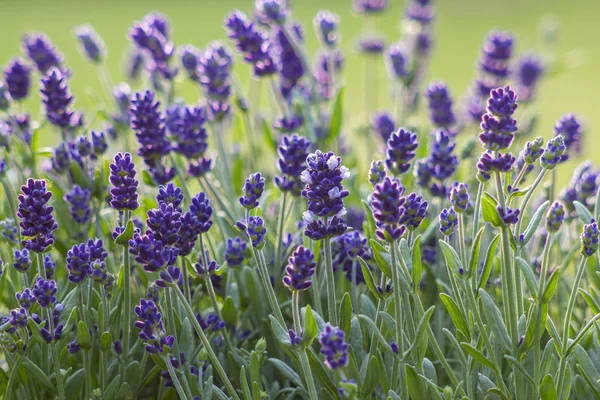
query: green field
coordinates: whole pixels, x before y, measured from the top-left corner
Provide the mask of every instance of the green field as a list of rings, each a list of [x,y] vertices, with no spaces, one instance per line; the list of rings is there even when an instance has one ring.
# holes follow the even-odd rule
[[[593,159],[595,152],[600,149],[600,142],[594,139],[593,128],[600,123],[600,115],[596,110],[595,93],[600,92],[600,80],[597,75],[597,67],[600,63],[600,52],[596,51],[597,39],[594,35],[600,3],[593,1],[579,1],[576,6],[567,1],[467,0],[436,0],[435,45],[428,79],[443,79],[449,84],[455,97],[459,97],[470,84],[483,38],[490,29],[499,28],[511,31],[517,36],[517,54],[541,48],[538,38],[539,20],[549,16],[559,20],[561,26],[558,53],[567,69],[559,74],[546,77],[539,91],[539,100],[536,104],[540,117],[538,135],[550,136],[555,119],[567,112],[572,111],[583,116],[587,127],[584,157]],[[121,76],[122,57],[127,48],[127,33],[132,21],[142,18],[149,11],[162,11],[172,20],[174,41],[178,45],[189,43],[202,48],[215,39],[224,40],[223,19],[231,9],[236,8],[249,12],[254,4],[251,0],[202,1],[136,1],[49,1],[31,0],[25,8],[22,3],[4,0],[0,6],[3,23],[1,27],[0,62],[4,64],[19,52],[21,35],[26,31],[35,30],[46,32],[66,56],[68,65],[74,72],[71,84],[78,108],[89,108],[89,102],[86,93],[90,87],[101,92],[97,71],[78,54],[72,31],[75,26],[82,23],[91,23],[104,39],[109,49],[109,68],[116,82]],[[364,60],[355,50],[356,39],[362,28],[362,18],[351,13],[350,0],[294,0],[293,16],[305,25],[308,47],[312,51],[318,47],[312,28],[312,17],[319,9],[327,8],[341,16],[342,46],[346,55],[345,81],[347,105],[353,115],[360,115],[364,107],[364,92],[366,85],[376,84],[378,88],[378,108],[391,108],[384,67],[380,63],[377,75],[366,77]],[[400,37],[400,18],[405,2],[392,0],[390,10],[378,20],[378,28],[391,43]],[[191,102],[194,98],[195,90],[187,81],[178,85],[178,92]],[[238,61],[236,68],[241,80],[246,81],[247,69]],[[37,99],[30,106],[37,107]]]

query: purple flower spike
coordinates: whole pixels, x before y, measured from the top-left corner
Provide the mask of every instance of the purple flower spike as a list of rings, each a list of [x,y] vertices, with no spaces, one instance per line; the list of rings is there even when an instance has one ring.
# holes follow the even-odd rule
[[[512,169],[516,159],[511,153],[504,154],[500,153],[495,157],[494,153],[488,150],[482,154],[477,164],[478,172],[477,179],[483,182],[487,181],[491,178],[491,174],[495,172],[510,172]]]
[[[410,55],[404,43],[400,42],[390,46],[386,53],[386,63],[391,76],[396,80],[405,81],[410,78]]]
[[[10,315],[10,319],[9,321],[13,328],[26,328],[28,323],[28,317],[27,312],[24,308],[21,308],[17,309],[11,310]]]
[[[470,200],[470,196],[468,191],[468,187],[465,183],[460,183],[451,189],[449,198],[453,209],[458,213],[465,213],[471,215],[474,211],[474,206]]]
[[[561,134],[550,139],[547,143],[546,148],[543,154],[540,158],[540,163],[541,167],[550,170],[554,169],[560,162],[564,160],[564,155],[567,150],[564,138]]]
[[[314,17],[314,22],[315,28],[319,37],[323,44],[329,47],[333,47],[336,43],[338,38],[337,32],[339,21],[339,16],[332,13],[328,11],[321,11]]]
[[[181,206],[184,199],[184,196],[181,188],[177,187],[172,183],[168,183],[165,187],[164,185],[159,186],[158,195],[157,193],[156,199],[159,206],[163,203],[168,205],[169,204],[173,205],[174,209],[180,212],[182,211]]]
[[[117,153],[114,158],[114,162],[110,164],[110,175],[109,180],[112,186],[110,193],[112,197],[111,202],[112,207],[120,211],[125,210],[133,211],[139,207],[137,190],[138,182],[135,178],[136,174],[135,166],[129,153]]]
[[[90,253],[88,248],[85,243],[80,243],[82,244],[75,245],[68,251],[66,261],[66,267],[69,272],[68,279],[75,284],[81,284],[90,273]]]
[[[14,59],[4,70],[4,76],[8,92],[13,100],[18,101],[25,99],[28,96],[30,87],[30,69],[21,59]]]
[[[546,228],[548,232],[554,233],[558,231],[561,227],[566,215],[565,210],[563,206],[560,202],[556,201],[552,205],[549,209],[546,216]]]
[[[208,197],[202,191],[193,198],[190,207],[190,213],[197,219],[198,227],[200,233],[205,233],[209,231],[213,224],[212,220],[213,210],[210,204]]]
[[[382,112],[380,113],[376,113],[371,119],[371,126],[374,131],[380,136],[383,141],[387,143],[390,138],[391,134],[395,131],[395,123],[392,118],[390,114],[386,112]]]
[[[18,250],[18,249],[14,251],[14,257],[13,267],[17,270],[21,272],[27,272],[32,264],[29,251],[26,248],[22,250]]]
[[[285,270],[286,274],[283,278],[283,284],[292,290],[300,291],[308,289],[312,284],[310,277],[314,274],[316,265],[314,261],[314,254],[308,249],[302,246],[298,246],[297,248],[289,259],[289,263]]]
[[[29,310],[37,301],[36,298],[29,288],[25,288],[22,293],[16,293],[15,295],[16,299],[19,304],[19,307]]]
[[[369,181],[374,188],[378,184],[382,182],[387,175],[385,169],[383,161],[379,160],[374,160],[376,161],[372,161],[369,172]]]
[[[599,236],[598,226],[595,220],[592,219],[589,224],[584,225],[581,236],[581,254],[585,257],[591,257],[598,250]]]
[[[387,8],[388,4],[388,0],[354,0],[354,10],[359,13],[366,14],[375,14],[384,12]]]
[[[285,0],[256,0],[255,7],[256,5],[256,13],[258,17],[262,22],[266,23],[281,24],[285,22],[288,12]]]
[[[403,214],[400,220],[400,224],[405,225],[408,230],[412,231],[419,227],[424,218],[425,218],[428,207],[428,202],[424,200],[422,196],[412,193],[403,198]]]
[[[523,152],[523,158],[526,163],[531,164],[535,163],[542,155],[544,152],[543,145],[545,140],[541,137],[537,137],[532,141],[526,142],[525,148]]]
[[[253,216],[248,218],[246,231],[251,241],[254,248],[260,249],[264,246],[265,242],[265,237],[268,229],[264,225],[264,221],[261,217]]]
[[[448,209],[443,209],[439,216],[439,230],[443,235],[448,236],[453,233],[455,229],[458,224],[458,217],[454,209],[452,207]]]
[[[498,88],[491,91],[489,101],[488,99],[487,113],[482,116],[481,124],[480,124],[482,131],[479,136],[479,139],[485,149],[495,151],[506,149],[511,145],[514,138],[514,135],[517,130],[517,121],[512,117],[517,107],[516,99],[517,100],[515,92],[511,90],[508,85],[504,88]]]
[[[106,54],[105,47],[103,41],[93,28],[91,25],[81,25],[75,29],[75,35],[79,41],[80,47],[80,52],[86,56],[92,63],[98,63],[102,61]]]
[[[161,241],[166,246],[170,246],[179,242],[179,231],[182,225],[181,216],[181,212],[176,209],[173,204],[169,204],[162,202],[164,203],[159,203],[159,207],[147,212],[146,226],[148,227],[147,234],[152,234],[157,241]]]
[[[42,33],[32,33],[34,34],[24,36],[23,39],[24,50],[30,60],[34,63],[41,74],[45,74],[53,67],[60,68],[63,61],[63,57],[56,49],[48,37]]]
[[[91,218],[91,213],[90,202],[91,192],[87,189],[82,189],[79,185],[74,185],[72,191],[65,195],[65,199],[70,205],[70,213],[74,221],[78,224],[85,224],[89,222]]]
[[[518,60],[516,68],[512,71],[513,79],[517,82],[516,91],[521,102],[528,102],[534,99],[537,86],[541,77],[544,73],[545,69],[544,63],[540,57],[532,54],[526,54]]]
[[[505,208],[499,205],[498,204],[497,209],[499,214],[502,220],[505,225],[512,225],[517,223],[519,219],[518,217],[520,213],[520,209],[512,209],[507,207]]]
[[[290,99],[290,95],[293,89],[297,87],[298,83],[307,71],[305,71],[303,63],[282,28],[278,27],[274,29],[273,38],[274,47],[273,52],[275,60],[281,79],[280,86],[281,92],[286,99]],[[297,42],[303,42],[303,32],[301,26],[295,23],[289,31],[291,35],[294,35]]]
[[[282,175],[275,177],[275,185],[283,192],[289,192],[294,196],[299,196],[304,186],[300,177],[302,173],[306,168],[306,161],[308,154],[308,149],[310,145],[310,141],[301,136],[295,134],[291,136],[283,136],[281,144],[278,148],[279,159],[277,164],[278,168]]]
[[[343,368],[348,363],[348,345],[345,341],[345,333],[338,327],[334,327],[327,323],[320,337],[319,341],[321,345],[321,353],[325,358],[325,364],[332,370]]]
[[[455,125],[456,119],[452,108],[453,102],[446,84],[442,82],[434,82],[427,87],[426,95],[429,101],[430,118],[434,125],[439,128],[445,128],[447,129]]]
[[[386,177],[383,181],[375,186],[373,194],[373,200],[371,204],[373,209],[373,216],[378,226],[377,235],[381,240],[392,242],[398,239],[405,233],[406,227],[400,224],[401,219],[404,211],[402,194],[404,193],[404,189],[398,180]]]
[[[47,118],[50,123],[63,129],[71,125],[71,121],[73,114],[69,107],[73,99],[70,93],[63,73],[57,68],[51,68],[48,72],[42,79],[41,97],[45,106]]]
[[[583,132],[583,128],[577,117],[573,114],[570,113],[562,117],[557,122],[554,129],[555,135],[556,136],[562,135],[564,139],[564,143],[568,150],[574,152],[574,154],[580,154],[581,150],[581,137]],[[563,161],[568,159],[568,153],[562,156]]]
[[[240,237],[233,238],[227,239],[226,245],[225,258],[229,267],[236,267],[242,264],[246,256],[247,249],[247,245]]]
[[[21,220],[20,225],[21,229],[21,233],[24,238],[21,245],[30,251],[41,253],[48,247],[54,243],[53,233],[58,227],[53,215],[54,208],[47,204],[53,194],[47,189],[45,180],[36,180],[29,178],[26,185],[21,187],[21,193],[18,197],[18,208],[17,215]]]
[[[418,145],[417,140],[417,135],[414,133],[401,128],[392,134],[387,142],[386,161],[386,167],[395,175],[399,175],[407,172],[410,167],[410,162],[415,156],[415,151]]]
[[[42,308],[53,307],[56,302],[57,286],[55,281],[51,280],[46,280],[41,277],[38,277],[33,289],[33,294],[38,302]]]
[[[253,209],[259,206],[259,200],[263,193],[265,188],[265,180],[261,173],[257,172],[258,173],[251,174],[246,180],[244,185],[242,189],[245,194],[239,198],[239,201],[242,206],[247,209]]]
[[[177,250],[165,246],[161,241],[156,239],[152,233],[144,235],[135,235],[129,242],[130,247],[129,252],[135,256],[135,260],[142,265],[145,270],[149,272],[157,272],[161,270],[166,266],[171,265],[175,262],[178,254]]]

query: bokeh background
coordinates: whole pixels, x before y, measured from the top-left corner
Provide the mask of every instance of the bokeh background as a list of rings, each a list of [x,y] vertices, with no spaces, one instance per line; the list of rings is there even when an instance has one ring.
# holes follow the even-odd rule
[[[597,159],[600,142],[595,136],[595,127],[600,125],[598,106],[600,53],[598,46],[600,31],[597,27],[600,5],[597,0],[579,0],[575,2],[564,0],[437,0],[436,4],[435,41],[428,80],[439,79],[446,80],[457,100],[468,87],[474,75],[474,66],[485,35],[494,28],[512,31],[517,37],[516,52],[543,51],[541,33],[548,24],[558,24],[558,40],[555,50],[559,60],[555,71],[546,76],[539,90],[539,100],[535,106],[539,114],[539,125],[536,134],[550,137],[555,120],[567,112],[574,112],[583,117],[586,125],[582,158]],[[149,11],[160,11],[170,18],[173,28],[173,38],[176,45],[189,43],[202,48],[215,39],[226,41],[222,25],[225,15],[235,7],[249,13],[253,7],[253,0],[105,0],[101,1],[79,0],[30,0],[26,2],[1,0],[0,49],[0,63],[4,65],[19,52],[22,34],[28,31],[42,31],[48,34],[66,58],[68,66],[75,72],[69,84],[76,98],[76,108],[90,108],[90,91],[102,92],[97,71],[77,51],[73,28],[81,23],[90,23],[103,38],[109,50],[108,67],[115,82],[122,79],[122,60],[128,46],[127,33],[132,21],[140,19]],[[341,16],[342,47],[346,56],[344,75],[347,115],[360,115],[364,108],[364,93],[366,85],[377,85],[377,108],[392,109],[384,66],[381,62],[376,73],[366,76],[364,58],[355,49],[356,40],[363,28],[361,17],[352,13],[350,0],[292,0],[293,17],[304,24],[308,49],[312,52],[319,47],[312,28],[312,18],[319,9],[328,9]],[[400,39],[400,21],[404,8],[404,0],[390,0],[390,10],[378,19],[378,28],[390,43]],[[176,90],[187,98],[193,99],[196,92],[192,85],[183,81]],[[247,81],[247,70],[239,61],[235,68],[242,82]],[[570,168],[562,168],[561,181],[568,179]],[[31,107],[39,107],[36,97]],[[48,136],[43,141],[54,142]]]

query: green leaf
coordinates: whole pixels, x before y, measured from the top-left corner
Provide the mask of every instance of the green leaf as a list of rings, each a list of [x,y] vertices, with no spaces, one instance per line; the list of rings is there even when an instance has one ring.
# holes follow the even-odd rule
[[[520,243],[520,246],[523,247],[528,243],[533,236],[537,230],[543,218],[546,214],[547,209],[550,205],[550,201],[545,201],[542,205],[538,207],[538,208],[531,219],[528,225],[523,234],[523,239]],[[519,234],[519,231],[514,234]]]
[[[506,359],[514,366],[526,377],[531,384],[531,385],[535,385],[534,380],[521,363],[515,358],[509,355],[505,355],[504,358]]]
[[[446,308],[455,326],[459,329],[466,335],[468,335],[469,330],[466,322],[463,317],[462,313],[461,313],[459,308],[453,298],[448,295],[444,293],[440,293],[440,297]]]
[[[600,190],[598,190],[595,198],[594,209],[594,215],[596,220],[600,220]]]
[[[35,364],[29,360],[25,360],[22,364],[32,375],[36,381],[40,383],[48,389],[53,391],[55,389],[53,384],[43,371]]]
[[[497,246],[500,239],[500,234],[497,234],[494,238],[490,243],[487,250],[485,260],[483,267],[482,272],[479,278],[478,288],[483,288],[486,284],[491,274]]]
[[[586,302],[592,311],[593,314],[599,314],[600,312],[600,306],[596,301],[591,294],[583,289],[579,288],[579,292]]]
[[[134,229],[133,221],[131,219],[127,222],[125,230],[115,239],[116,243],[122,246],[127,246],[129,242],[129,240],[133,237]]]
[[[375,261],[377,265],[380,269],[387,277],[391,279],[391,257],[389,253],[380,243],[373,239],[371,239],[370,242],[373,250],[373,254]]]
[[[91,336],[89,330],[84,321],[80,320],[77,325],[77,343],[80,347],[84,349],[88,349],[91,348]]]
[[[589,224],[593,217],[589,211],[586,206],[578,201],[574,201],[573,204],[576,210],[578,216],[585,224]]]
[[[531,268],[527,262],[523,259],[519,257],[516,258],[516,263],[520,269],[525,279],[527,286],[532,297],[537,300],[538,292],[538,285],[537,280]]]
[[[194,342],[194,333],[193,329],[192,324],[188,317],[185,317],[182,323],[181,331],[180,336],[178,336],[180,350],[186,355],[193,354],[195,345]]]
[[[282,345],[287,347],[291,345],[289,334],[285,329],[277,320],[276,318],[271,315],[269,315],[273,332],[278,342]]]
[[[110,351],[112,344],[112,340],[111,335],[109,331],[106,331],[101,334],[100,341],[100,345],[101,351],[105,352]]]
[[[386,373],[381,368],[381,363],[376,356],[371,356],[369,360],[368,365],[364,379],[360,388],[360,394],[359,398],[364,399],[369,398],[372,393],[377,387],[382,375]]]
[[[347,338],[349,336],[351,328],[351,323],[353,310],[350,295],[347,291],[343,296],[340,304],[339,317],[340,322],[339,326],[345,333]]]
[[[245,368],[243,365],[240,370],[240,383],[242,388],[242,392],[244,400],[251,400],[252,398],[246,375]]]
[[[428,309],[427,309],[421,318],[416,331],[415,337],[412,343],[408,349],[404,353],[403,358],[406,359],[409,357],[411,352],[415,349],[424,341],[426,342],[428,338],[426,332],[429,325],[429,321],[435,309],[435,306],[432,306]]]
[[[549,302],[556,290],[558,285],[560,271],[560,267],[557,267],[553,272],[550,277],[545,291],[544,292],[542,296],[541,302],[546,304],[549,303]]]
[[[481,245],[481,241],[486,227],[481,227],[477,233],[472,245],[470,255],[469,269],[467,272],[467,278],[471,278],[477,270],[479,256]]]
[[[270,122],[266,119],[262,119],[262,122],[263,134],[266,144],[273,150],[277,150],[278,144],[274,136],[272,131]]]
[[[301,344],[303,348],[307,348],[311,346],[318,333],[318,329],[316,321],[310,305],[305,306],[304,319],[304,331],[302,335],[302,340]]]
[[[358,315],[358,319],[361,323],[365,327],[367,332],[375,334],[378,338],[381,344],[391,353],[391,348],[388,342],[382,334],[380,330],[376,327],[375,323],[370,318],[365,315]]]
[[[319,360],[316,355],[314,351],[307,351],[309,359],[310,367],[313,374],[333,399],[338,400],[339,398],[339,394],[337,390],[337,386],[334,384],[329,376],[328,372],[323,365]]]
[[[418,236],[415,241],[413,246],[412,253],[412,275],[413,287],[414,293],[417,293],[420,287],[422,272],[421,250],[420,246],[421,240],[421,236]]]
[[[445,258],[446,262],[453,272],[458,276],[462,278],[464,276],[459,271],[464,271],[464,267],[458,255],[452,246],[440,238],[439,243]]]
[[[509,197],[508,201],[509,203],[517,197],[521,197],[528,193],[531,190],[532,186],[533,185],[530,185],[524,188],[525,189],[515,191],[510,194]]]
[[[90,178],[88,175],[83,172],[82,168],[78,162],[73,162],[71,165],[71,172],[75,183],[83,188],[88,189],[92,189]]]
[[[116,375],[104,391],[103,396],[103,400],[109,400],[114,399],[119,388],[121,381],[121,375]],[[83,379],[78,380],[83,384]]]
[[[503,226],[503,222],[496,207],[499,205],[496,199],[488,193],[484,191],[481,201],[482,213],[484,221],[490,223],[493,227],[497,228]]]
[[[142,172],[142,179],[144,183],[148,186],[152,187],[156,187],[158,186],[150,174],[147,169],[143,169]]]
[[[590,387],[597,393],[600,393],[600,375],[593,362],[588,354],[588,352],[579,345],[577,345],[574,351],[574,354],[577,361],[577,368]]]
[[[372,211],[368,203],[363,200],[362,199],[362,203],[364,210],[365,208],[365,213],[366,229],[367,237],[371,238],[375,238],[376,236],[376,224],[374,218],[372,214]]]
[[[479,293],[483,304],[483,310],[488,324],[493,335],[506,351],[510,351],[511,349],[512,343],[500,311],[494,303],[489,294],[482,289],[479,289]]]
[[[381,295],[375,286],[374,279],[371,272],[370,268],[364,260],[358,255],[359,264],[360,262],[362,272],[367,286],[369,290],[373,295],[377,299],[381,299]]]
[[[344,89],[345,88],[341,87],[338,92],[333,105],[330,122],[329,131],[326,142],[327,144],[332,143],[337,140],[341,130],[343,118],[343,103]]]
[[[495,367],[491,361],[487,358],[477,349],[470,344],[465,342],[460,343],[463,350],[469,354],[475,360],[479,363],[491,369],[491,370],[495,370]]]
[[[232,327],[237,324],[237,312],[232,297],[228,296],[225,300],[221,311],[223,319],[227,326]]]
[[[540,395],[542,400],[558,400],[556,389],[552,375],[548,374],[543,378],[540,389]]]

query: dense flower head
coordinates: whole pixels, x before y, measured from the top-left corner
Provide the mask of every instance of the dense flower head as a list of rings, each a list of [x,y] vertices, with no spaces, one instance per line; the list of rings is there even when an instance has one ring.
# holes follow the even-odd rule
[[[388,5],[388,0],[354,0],[354,10],[359,13],[369,14],[373,14],[380,13],[386,10]]]
[[[384,38],[376,36],[364,36],[360,37],[357,43],[357,49],[361,52],[367,55],[373,55],[377,56],[381,54],[385,51],[386,47],[386,42]]]
[[[514,41],[512,35],[506,32],[500,31],[492,31],[487,37],[483,47],[480,59],[480,67],[483,72],[497,78],[506,78],[509,73],[509,61],[512,54],[513,44]]]
[[[300,177],[302,172],[306,169],[306,161],[308,154],[308,149],[310,146],[310,141],[301,136],[295,134],[290,136],[288,135],[283,136],[278,151],[279,158],[277,164],[279,171],[283,174],[280,176],[276,176],[274,181],[277,187],[283,192],[289,192],[294,196],[299,196],[304,186]]]
[[[560,228],[564,220],[566,215],[565,210],[563,206],[560,202],[557,201],[552,204],[548,210],[546,217],[546,227],[547,231],[553,233],[557,232]]]
[[[82,243],[73,246],[67,253],[66,263],[66,267],[69,273],[68,280],[75,284],[81,284],[90,273],[90,253],[86,243]]]
[[[38,277],[34,285],[33,292],[35,298],[42,308],[51,307],[56,303],[57,286],[55,281],[51,280],[47,280],[41,277]]]
[[[327,367],[333,370],[344,367],[348,361],[348,345],[345,341],[345,332],[338,327],[334,327],[327,323],[324,330],[322,332],[319,341],[321,348],[320,352],[325,358],[325,363]]]
[[[430,119],[436,127],[443,128],[449,128],[456,124],[456,118],[452,108],[453,102],[447,86],[444,82],[433,82],[427,88],[426,93],[429,103],[429,109]]]
[[[45,180],[36,180],[29,178],[26,185],[21,186],[21,193],[18,197],[18,207],[17,216],[21,219],[20,224],[22,237],[23,235],[22,246],[31,251],[41,253],[49,246],[54,243],[53,233],[58,227],[53,215],[54,208],[47,204],[53,194],[47,188]]]
[[[211,206],[208,198],[204,192],[201,192],[192,198],[189,210],[192,215],[197,219],[198,227],[200,233],[205,233],[209,231],[212,225],[212,220],[213,210]]]
[[[149,272],[156,272],[161,270],[165,267],[174,264],[178,254],[176,249],[166,246],[151,233],[144,235],[136,234],[129,242],[129,252],[135,256],[135,260],[142,265],[145,270]]]
[[[341,268],[347,280],[353,284],[357,285],[365,282],[361,265],[357,257],[369,262],[372,258],[367,238],[357,231],[349,231],[340,236],[333,239],[331,243],[332,251],[333,265],[334,271]]]
[[[207,142],[208,135],[205,126],[208,117],[204,108],[200,107],[186,107],[183,115],[180,132],[175,137],[176,142],[174,150],[188,159],[198,159],[204,155],[208,147]]]
[[[508,85],[504,88],[501,87],[491,90],[487,108],[487,113],[483,115],[480,126],[482,130],[479,136],[479,139],[485,149],[496,151],[508,148],[513,143],[514,135],[517,130],[517,121],[512,117],[517,107],[515,92],[511,90]]]
[[[145,350],[151,354],[163,353],[163,346],[172,347],[174,342],[174,336],[165,336],[164,328],[161,314],[155,302],[153,301],[142,298],[134,310],[138,318],[135,322],[135,326],[140,329],[139,338],[143,340],[146,346]]]
[[[573,114],[569,113],[560,118],[556,123],[554,129],[555,136],[561,135],[564,139],[564,143],[568,151],[573,151],[574,154],[579,154],[581,151],[581,137],[583,132],[583,128],[578,118]],[[569,153],[565,153],[562,158],[563,161],[568,159]]]
[[[369,181],[373,187],[379,183],[381,183],[386,176],[387,176],[384,165],[385,165],[383,161],[379,160],[374,160],[371,164],[369,171]]]
[[[383,181],[375,186],[373,192],[371,205],[373,209],[373,215],[378,227],[377,234],[380,239],[388,241],[394,241],[400,238],[404,234],[406,227],[400,224],[400,220],[404,212],[402,196],[405,190],[398,180],[385,177]]]
[[[395,127],[396,125],[390,113],[386,112],[378,112],[373,115],[371,119],[371,126],[374,132],[378,134],[385,143],[390,139],[391,134],[395,131]]]
[[[19,307],[29,310],[36,302],[36,298],[32,292],[29,288],[25,288],[22,292],[18,292],[14,295],[19,305]]]
[[[229,113],[230,109],[229,99],[231,94],[231,90],[230,75],[232,63],[232,57],[228,50],[218,42],[214,42],[203,52],[199,60],[199,70],[200,82],[208,99],[208,107],[214,120],[221,120]]]
[[[246,179],[242,189],[245,194],[239,198],[239,201],[242,206],[247,209],[253,209],[258,207],[260,198],[264,192],[265,188],[265,179],[260,172],[252,174]]]
[[[247,221],[247,229],[246,231],[251,241],[254,248],[260,249],[264,246],[265,242],[264,240],[268,229],[264,225],[264,221],[261,217],[255,216],[250,216]]]
[[[84,224],[90,221],[91,217],[91,213],[90,202],[91,194],[88,189],[84,189],[77,185],[73,185],[73,189],[65,195],[65,200],[70,204],[70,213],[74,221],[78,224]]]
[[[281,92],[286,99],[291,92],[297,85],[306,72],[304,66],[300,57],[297,53],[283,28],[279,27],[274,29],[272,40],[274,44],[274,56],[280,76],[280,86]],[[303,42],[303,31],[299,24],[294,23],[289,31],[297,42]]]
[[[53,67],[59,68],[62,64],[63,58],[46,35],[42,33],[31,33],[33,34],[24,35],[23,40],[24,50],[28,57],[36,66],[40,73],[44,74]]]
[[[415,156],[415,151],[418,145],[416,134],[400,127],[397,131],[392,133],[387,141],[386,158],[386,165],[389,171],[394,175],[399,175],[407,172],[410,167],[410,162]]]
[[[81,52],[83,54],[92,62],[97,63],[101,62],[105,56],[105,47],[102,40],[92,26],[88,25],[80,25],[74,31],[75,35],[79,41]]]
[[[543,154],[540,158],[540,163],[541,167],[550,170],[554,169],[560,162],[564,160],[564,156],[567,150],[564,138],[561,134],[548,140],[546,147]]]
[[[435,15],[433,6],[429,0],[414,0],[409,3],[406,11],[406,15],[407,19],[418,23],[422,25],[426,26],[431,23]]]
[[[526,163],[531,164],[535,163],[544,153],[543,145],[545,140],[541,137],[537,137],[532,141],[528,141],[525,146],[523,154],[523,158]]]
[[[400,219],[400,224],[404,225],[408,230],[412,231],[419,227],[424,218],[425,218],[429,203],[423,199],[423,197],[413,192],[403,198],[403,213]]]
[[[136,179],[136,173],[135,166],[132,160],[131,154],[127,153],[124,154],[119,152],[115,156],[113,161],[110,165],[110,174],[109,181],[112,186],[110,193],[112,198],[110,203],[112,207],[118,210],[128,210],[133,211],[139,207],[137,190],[138,182]]]
[[[181,208],[184,198],[183,194],[182,189],[176,186],[172,183],[168,183],[167,185],[159,185],[158,193],[156,197],[157,203],[159,206],[163,203],[173,205],[173,208],[181,212],[182,208]]]
[[[18,226],[15,221],[16,220],[10,219],[5,219],[0,221],[0,234],[6,239],[13,243],[18,243],[19,237],[19,230]]]
[[[41,81],[41,94],[42,100],[45,106],[46,115],[50,123],[63,129],[70,126],[73,113],[69,108],[73,99],[70,93],[66,82],[66,78],[58,68],[51,68]]]
[[[284,115],[276,119],[273,126],[278,131],[282,133],[292,133],[296,132],[303,126],[304,122],[304,117],[300,114],[294,113],[290,115]]]
[[[468,190],[468,186],[464,183],[460,183],[451,189],[449,197],[453,208],[456,212],[461,213],[472,214],[474,210],[474,206],[470,200],[470,196]]]
[[[593,255],[598,250],[599,236],[598,226],[595,220],[592,219],[589,224],[585,224],[583,227],[582,233],[580,237],[581,239],[581,254],[585,257],[589,257]]]
[[[478,172],[477,179],[484,182],[489,180],[493,172],[510,172],[516,159],[512,154],[508,153],[504,154],[500,153],[496,155],[492,152],[488,150],[482,154],[477,164]]]
[[[173,203],[160,202],[157,208],[148,211],[147,214],[146,225],[148,229],[146,233],[148,234],[152,234],[156,240],[161,241],[166,246],[170,246],[179,242],[179,231],[182,225],[181,218],[181,213]]]
[[[29,317],[28,317],[26,309],[22,308],[18,308],[18,309],[11,310],[10,314],[10,318],[9,322],[13,328],[26,328],[28,324],[28,321]]]
[[[519,219],[520,210],[518,209],[512,209],[508,207],[503,207],[500,205],[498,205],[497,208],[498,213],[500,217],[505,225],[512,225],[517,223]]]
[[[455,171],[458,164],[458,159],[453,153],[456,146],[456,142],[452,138],[446,130],[440,129],[434,135],[431,152],[429,158],[430,169],[432,177],[441,181],[450,177]]]
[[[48,280],[53,280],[56,270],[56,263],[55,263],[50,255],[45,255],[43,260],[43,264],[45,273],[45,279]]]
[[[32,264],[29,251],[26,248],[22,250],[16,249],[13,254],[13,267],[17,270],[21,272],[27,272]]]
[[[534,98],[536,89],[540,78],[543,74],[545,70],[544,64],[541,58],[533,54],[526,54],[518,60],[517,64],[512,72],[513,78],[516,82],[516,90],[521,101],[526,102],[530,101]]]
[[[93,152],[93,147],[91,142],[87,136],[83,135],[78,137],[75,140],[75,144],[79,157],[84,158],[89,157]]]
[[[305,290],[309,288],[312,283],[310,279],[315,272],[316,264],[314,261],[314,255],[309,249],[302,246],[298,246],[289,259],[289,263],[285,269],[285,275],[283,278],[283,284],[292,290]]]
[[[453,233],[458,224],[458,215],[452,207],[448,209],[444,208],[441,212],[439,216],[439,230],[443,235],[448,236]]]
[[[143,52],[151,62],[149,66],[151,71],[159,74],[166,79],[170,80],[174,77],[177,71],[174,69],[169,68],[168,64],[170,59],[174,52],[174,45],[170,41],[168,29],[168,24],[165,18],[156,14],[150,14],[145,17],[143,21],[134,23],[129,33],[130,38],[139,50]]]
[[[328,11],[319,11],[314,19],[314,23],[317,34],[322,43],[328,47],[332,47],[336,45],[338,37],[337,31],[339,22],[339,16]]]
[[[245,14],[238,10],[236,10],[227,17],[225,21],[225,26],[228,32],[228,37],[235,43],[237,50],[244,55],[244,60],[252,65],[254,74],[257,77],[269,76],[277,72],[277,67],[272,55],[272,45],[267,34],[258,27],[253,21],[248,19]]]
[[[385,57],[387,66],[390,73],[394,79],[403,81],[408,79],[410,77],[411,65],[410,54],[403,42],[397,42],[399,43],[392,44],[386,52]]]
[[[256,0],[255,4],[257,16],[261,22],[266,23],[282,24],[286,19],[288,12],[286,1],[282,0]]]
[[[20,59],[14,59],[4,70],[4,76],[8,92],[13,100],[18,101],[25,99],[28,96],[30,87],[30,68]]]
[[[241,265],[244,260],[246,256],[247,250],[247,244],[240,237],[236,237],[227,239],[226,243],[225,254],[225,259],[229,267],[236,267]]]

